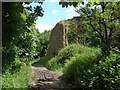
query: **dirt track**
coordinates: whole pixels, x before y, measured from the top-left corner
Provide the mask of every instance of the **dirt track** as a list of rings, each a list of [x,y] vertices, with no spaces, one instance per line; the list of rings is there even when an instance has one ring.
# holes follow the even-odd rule
[[[63,83],[60,79],[60,76],[64,73],[60,72],[55,72],[51,71],[44,67],[39,65],[36,65],[32,66],[32,79],[30,83],[29,84],[29,89],[33,89],[31,90],[37,89],[37,90],[41,89],[44,90],[42,89],[46,90],[50,89],[49,90],[55,89],[59,90],[60,89],[65,89],[66,88],[68,90],[69,89],[68,86]]]

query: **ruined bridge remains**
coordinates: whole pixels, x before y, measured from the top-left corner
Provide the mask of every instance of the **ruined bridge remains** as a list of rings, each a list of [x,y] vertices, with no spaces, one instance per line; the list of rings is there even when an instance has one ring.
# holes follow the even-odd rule
[[[59,50],[68,45],[69,45],[68,38],[67,36],[68,30],[77,30],[77,31],[81,30],[82,27],[81,22],[81,20],[82,22],[81,17],[73,17],[72,19],[64,20],[61,21],[57,23],[55,27],[52,29],[50,37],[50,44],[48,48],[47,55],[53,55],[57,54]]]

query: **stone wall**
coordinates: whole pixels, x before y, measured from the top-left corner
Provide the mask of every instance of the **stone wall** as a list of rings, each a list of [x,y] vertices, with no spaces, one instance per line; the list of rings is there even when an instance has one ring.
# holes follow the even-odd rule
[[[67,27],[66,29],[65,26],[61,23],[57,23],[55,27],[52,29],[50,39],[50,45],[47,52],[47,55],[53,55],[57,54],[58,51],[65,46],[69,45],[68,44],[68,41],[66,35],[67,31]]]
[[[80,30],[81,26],[80,22],[81,24],[81,18],[79,17],[74,17],[71,19],[65,20],[58,22],[54,28],[52,29],[50,39],[50,44],[48,48],[47,55],[53,55],[57,54],[59,50],[68,45],[69,45],[68,42],[67,34],[68,30],[72,29],[75,30],[73,29],[78,30]]]

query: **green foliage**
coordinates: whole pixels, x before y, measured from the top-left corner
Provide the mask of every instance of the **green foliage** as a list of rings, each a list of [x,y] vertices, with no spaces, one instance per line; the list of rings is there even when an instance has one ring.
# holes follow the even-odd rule
[[[119,31],[120,27],[119,23],[120,13],[119,11],[120,7],[120,2],[99,2],[98,0],[94,2],[89,2],[83,7],[81,7],[75,11],[79,13],[81,18],[82,18],[83,24],[84,27],[86,32],[85,35],[84,34],[82,38],[79,38],[79,41],[86,41],[81,43],[84,43],[86,46],[86,44],[90,46],[94,46],[101,47],[102,51],[102,54],[105,56],[109,55],[111,49],[115,47],[118,47],[119,49],[119,39],[118,39],[120,35],[119,34],[118,32],[117,34],[115,33]],[[62,2],[58,3],[63,6],[61,7],[65,7],[72,6],[76,7],[82,2],[71,2],[67,1],[69,2]],[[73,41],[71,40],[75,41],[73,42],[77,41],[76,38],[77,36],[75,32],[74,33],[70,32],[68,36],[69,36],[69,41]],[[72,36],[73,34],[73,38]],[[84,2],[83,3],[84,5]]]
[[[67,34],[68,38],[68,42],[71,43],[79,43],[80,36],[78,35],[77,31],[73,30],[69,30]]]
[[[37,46],[38,41],[39,43],[39,39],[37,39],[37,35],[39,35],[39,33],[37,31],[38,30],[32,29],[31,28],[31,32],[27,33],[28,32],[21,33],[17,39],[13,41],[10,41],[14,44],[11,46],[12,45],[4,47],[3,48],[3,55],[2,53],[3,61],[3,71],[4,73],[7,68],[12,68],[11,66],[12,64],[12,66],[15,65],[15,67],[13,68],[13,72],[15,69],[19,69],[20,68],[15,68],[17,66],[14,64],[13,64],[16,60],[17,57],[18,60],[17,61],[19,61],[27,65],[31,63],[30,62],[34,60],[34,59],[38,54],[38,52],[36,48]],[[36,30],[34,31],[32,30]]]
[[[112,47],[117,48],[119,49],[117,49],[119,53],[120,51],[120,38],[119,40],[120,36],[120,30],[118,30],[120,29],[116,30],[114,34],[111,42],[112,42]]]
[[[10,69],[8,69],[7,68],[6,73],[5,72],[2,76],[2,86],[3,90],[5,88],[27,88],[28,87],[28,83],[30,80],[32,71],[30,66],[22,65],[23,66],[19,69],[20,70],[12,74],[11,73]]]
[[[59,51],[58,55],[53,58],[52,59],[48,61],[48,65],[47,66],[48,68],[53,70],[57,70],[56,67],[57,65],[60,66],[60,70],[62,68],[64,68],[65,64],[66,63],[70,61],[71,59],[71,58],[75,57],[76,54],[86,54],[87,55],[95,53],[97,54],[100,53],[100,50],[93,48],[86,47],[78,44],[72,44],[68,46],[67,46],[61,50]]]
[[[47,66],[48,61],[54,56],[49,56],[51,55],[40,58],[39,63],[40,65]]]
[[[22,4],[23,3],[18,2],[14,3],[10,2],[12,3],[3,3],[2,7],[4,8],[2,9],[3,15],[2,14],[3,21],[3,35],[2,39],[3,43],[3,51],[2,49],[3,55],[2,53],[3,61],[3,72],[5,72],[7,68],[12,68],[11,72],[20,68],[15,65],[15,63],[16,59],[21,62],[27,65],[30,64],[31,61],[35,59],[33,58],[38,55],[37,46],[38,41],[39,43],[39,39],[36,37],[39,35],[39,31],[35,28],[34,20],[35,21],[37,17],[37,10],[34,15],[33,12],[29,12],[25,8]],[[27,22],[32,19],[33,21],[31,22]],[[31,14],[32,13],[33,16],[30,16]],[[35,14],[35,18],[34,16]],[[35,8],[34,9],[35,11]]]
[[[92,72],[93,72],[92,77],[91,85],[90,86],[94,88],[104,89],[119,90],[120,88],[120,55],[116,54],[112,54],[106,58],[105,61],[106,62],[100,61],[100,65],[99,66],[95,66]]]
[[[120,63],[120,56],[116,54],[112,54],[108,57],[105,60],[105,62],[99,58],[97,57],[100,55],[96,55],[94,52],[94,54],[90,54],[86,55],[87,54],[81,54],[77,55],[73,58],[71,58],[70,62],[67,63],[64,70],[64,74],[62,78],[64,79],[66,83],[68,83],[74,87],[81,88],[85,89],[83,88],[88,88],[101,89],[101,90],[105,89],[116,90],[120,89],[120,83],[119,85],[120,79],[120,67],[119,69]],[[98,62],[99,60],[99,64]]]
[[[100,46],[102,50],[102,53],[105,57],[105,55],[109,55],[111,48],[113,48],[115,45],[116,44],[111,41],[115,39],[114,38],[113,36],[114,36],[116,31],[119,30],[119,22],[116,21],[119,20],[119,11],[118,13],[120,6],[119,2],[95,2],[94,4],[93,2],[91,6],[91,3],[86,4],[86,6],[77,10],[76,10],[80,15],[84,21],[83,20],[84,26],[85,26],[87,31],[89,31],[86,35],[88,40],[89,40],[92,45],[98,45],[96,44],[97,42],[99,46]],[[114,41],[117,42],[117,40]],[[119,47],[119,46],[120,45],[116,46]]]
[[[44,31],[44,32],[39,34],[38,38],[39,42],[37,43],[37,47],[36,47],[38,52],[40,53],[38,54],[40,57],[44,57],[47,53],[47,51],[49,44],[49,40],[51,32],[50,30],[48,31]]]
[[[2,68],[3,84],[3,88],[23,88],[27,87],[28,82],[30,77],[31,71],[31,69],[29,65],[33,63],[35,56],[39,55],[38,54],[37,48],[37,44],[39,41],[38,37],[37,36],[39,35],[39,31],[35,28],[35,22],[37,18],[37,16],[43,16],[43,11],[41,5],[39,6],[34,6],[36,7],[29,6],[25,7],[22,2],[3,2],[2,5],[2,18],[3,22],[2,26],[3,30],[2,35],[2,60],[3,58],[2,65],[3,65]],[[29,4],[31,3],[27,3],[25,4]]]
[[[72,44],[68,46],[59,51],[58,55],[57,58],[58,56],[57,61],[61,63],[65,63],[65,60],[68,60],[76,54],[80,52],[81,51],[77,48],[81,47],[77,44]]]
[[[92,31],[90,27],[89,29],[85,34],[84,36],[85,40],[86,41],[88,46],[100,47],[100,40],[97,36],[96,38],[96,34],[97,33],[93,32],[93,29]]]
[[[62,5],[62,7],[66,7],[71,6],[77,7],[78,5],[82,3],[83,2],[75,2],[74,0],[70,2],[69,0],[65,2],[59,2],[60,5]]]
[[[3,62],[2,60],[3,64],[3,72],[4,72],[9,68],[11,72],[14,72],[15,70],[19,70],[21,66],[22,61],[21,63],[20,59],[17,54],[21,53],[23,51],[21,50],[17,47],[14,46],[12,47],[13,46],[9,47],[5,49],[4,48],[3,55]],[[12,57],[6,57],[7,55],[10,56]],[[10,60],[12,61],[7,61]],[[17,64],[18,63],[20,64]]]
[[[72,44],[64,48],[60,51],[59,50],[58,57],[57,61],[61,63],[64,63],[66,59],[67,60],[69,60],[72,56],[73,58],[75,54],[86,54],[97,53],[100,51],[94,48],[85,47],[85,46],[77,44]]]
[[[49,69],[55,71],[62,71],[64,66],[61,62],[60,64],[57,60],[59,58],[57,56],[52,58],[47,62],[46,67]]]
[[[64,75],[63,77],[67,84],[68,83],[70,82],[73,86],[76,85],[74,86],[79,86],[79,84],[81,88],[84,87],[88,87],[88,85],[89,79],[91,76],[89,75],[90,71],[90,70],[98,60],[97,59],[97,55],[95,54],[79,54],[81,55],[77,55],[73,58],[71,58],[70,62],[67,63],[64,71]],[[86,81],[87,79],[88,81]]]
[[[120,89],[119,85],[120,81],[120,56],[116,54],[112,54],[106,58],[104,60],[104,58],[100,60],[101,54],[100,56],[100,51],[99,49],[91,48],[76,44],[73,44],[62,49],[58,54],[58,55],[53,58],[51,58],[52,56],[47,57],[43,57],[44,56],[46,55],[47,47],[48,49],[49,41],[50,31],[46,31],[43,33],[39,33],[39,32],[35,27],[35,22],[37,18],[37,16],[43,16],[43,11],[41,6],[34,7],[30,6],[24,7],[21,2],[16,2],[12,3],[2,3],[2,13],[3,25],[2,23],[3,31],[3,35],[2,39],[3,43],[3,49],[2,53],[3,61],[3,75],[2,73],[3,81],[3,88],[26,88],[28,83],[30,79],[31,69],[29,65],[29,64],[33,63],[36,57],[42,57],[40,61],[40,63],[46,66],[50,69],[55,70],[61,70],[65,69],[63,77],[64,81],[73,85],[73,87],[78,87],[87,88],[89,87],[97,89]],[[120,15],[119,9],[120,7],[120,2],[112,2],[114,3],[106,2],[95,2],[97,3],[88,4],[83,8],[77,11],[82,17],[84,21],[84,24],[88,33],[85,34],[88,41],[92,42],[93,47],[94,46],[98,43],[102,49],[103,55],[111,49],[111,47],[118,47],[119,50],[119,35],[118,31],[120,27],[119,22],[116,22],[117,18],[119,21]],[[60,5],[61,3],[63,7],[73,6],[75,7],[81,3],[79,2],[60,2]],[[78,38],[76,32],[70,32],[69,35],[72,36],[72,34],[75,38],[72,37],[71,41],[79,39]],[[29,4],[31,3],[27,3],[25,4]],[[92,5],[94,5],[94,9],[93,7]],[[100,7],[97,6],[99,5]],[[67,22],[66,25],[67,27]]]
[[[2,30],[3,28],[2,34],[3,46],[8,46],[13,44],[14,43],[10,41],[13,41],[13,39],[17,38],[21,32],[21,29],[24,28],[25,25],[22,23],[24,22],[22,18],[21,17],[20,13],[24,12],[23,11],[23,6],[21,9],[20,7],[22,6],[21,3],[2,3],[2,21],[3,19]],[[20,22],[22,24],[19,24]],[[19,20],[19,23],[18,22]]]

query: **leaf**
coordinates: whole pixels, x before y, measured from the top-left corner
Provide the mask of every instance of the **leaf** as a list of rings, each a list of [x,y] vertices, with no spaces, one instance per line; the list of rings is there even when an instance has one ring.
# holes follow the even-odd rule
[[[95,5],[95,2],[91,2],[92,5]]]
[[[102,2],[97,2],[95,3],[100,4]]]

